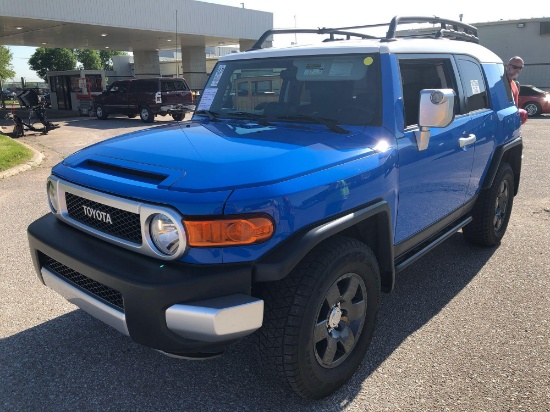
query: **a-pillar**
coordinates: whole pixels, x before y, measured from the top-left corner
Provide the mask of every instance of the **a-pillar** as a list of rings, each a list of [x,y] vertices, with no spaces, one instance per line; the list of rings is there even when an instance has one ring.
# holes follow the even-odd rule
[[[191,89],[203,89],[206,83],[208,76],[206,70],[206,57],[205,46],[181,46],[182,62],[182,69],[181,76],[185,78]]]
[[[160,70],[159,55],[159,51],[133,51],[134,59],[134,75],[136,78],[159,77],[161,76]]]

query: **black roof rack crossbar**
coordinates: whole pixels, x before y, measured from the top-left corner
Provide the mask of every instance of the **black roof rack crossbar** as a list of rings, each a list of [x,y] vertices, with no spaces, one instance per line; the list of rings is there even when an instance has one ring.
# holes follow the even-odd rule
[[[478,42],[477,34],[477,28],[468,24],[458,21],[440,18],[436,16],[395,16],[390,23],[388,31],[384,40],[389,41],[395,40],[396,32],[398,24],[426,23],[435,24],[440,24],[442,33],[440,37],[445,35],[449,32],[453,32],[452,36],[459,37],[469,41]],[[456,35],[456,33],[464,33],[469,36]],[[447,30],[448,25],[452,26],[452,30]]]
[[[275,34],[297,34],[301,33],[320,34],[329,34],[330,36],[329,40],[335,40],[333,35],[343,35],[350,39],[351,37],[355,37],[365,39],[378,39],[378,37],[373,36],[362,33],[350,32],[339,29],[329,28],[320,28],[316,29],[273,29],[265,31],[263,34],[252,47],[249,51],[261,49],[265,41],[271,36]]]

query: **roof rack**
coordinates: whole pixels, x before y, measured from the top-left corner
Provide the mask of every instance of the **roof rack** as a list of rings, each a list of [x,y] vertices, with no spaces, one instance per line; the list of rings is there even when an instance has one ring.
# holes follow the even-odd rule
[[[435,24],[440,24],[440,28],[437,32],[418,35],[414,37],[431,37],[436,38],[447,37],[456,40],[460,40],[479,43],[477,35],[477,28],[462,22],[447,19],[443,19],[436,16],[395,16],[390,23],[386,23],[334,28],[302,29],[271,29],[266,31],[262,35],[248,51],[261,49],[266,40],[271,36],[275,34],[297,34],[301,33],[318,34],[328,34],[331,36],[323,41],[330,41],[341,40],[334,37],[336,35],[344,35],[348,40],[353,37],[363,39],[378,39],[382,41],[394,41],[399,37],[410,37],[408,36],[395,36],[398,24],[426,23]],[[389,26],[385,37],[378,37],[362,33],[347,31],[349,30],[364,29]]]

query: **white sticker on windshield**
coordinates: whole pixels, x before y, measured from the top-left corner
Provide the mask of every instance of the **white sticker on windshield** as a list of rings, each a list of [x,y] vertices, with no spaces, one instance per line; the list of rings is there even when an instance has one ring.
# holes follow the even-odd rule
[[[323,73],[324,68],[324,64],[320,63],[310,63],[308,64],[307,64],[304,70],[304,76],[321,76]]]
[[[472,95],[475,95],[480,93],[480,89],[478,80],[470,80],[472,92]]]
[[[211,106],[215,96],[218,90],[217,88],[205,88],[201,96],[199,105],[197,109],[198,110],[209,110]]]
[[[330,68],[329,74],[330,76],[349,77],[351,73],[353,67],[353,63],[351,62],[333,62]]]
[[[210,86],[215,87],[217,86],[224,71],[226,67],[226,65],[219,65],[217,68],[217,69],[213,76]]]

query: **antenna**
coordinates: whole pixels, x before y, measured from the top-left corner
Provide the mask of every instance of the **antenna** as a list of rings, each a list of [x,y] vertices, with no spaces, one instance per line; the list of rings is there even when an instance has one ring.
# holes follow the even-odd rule
[[[178,11],[176,8],[176,23],[175,27],[176,27],[175,33],[176,39],[176,50],[175,54],[176,72],[176,77],[179,78],[179,65],[177,57],[178,49],[178,30],[177,26],[178,22]]]

